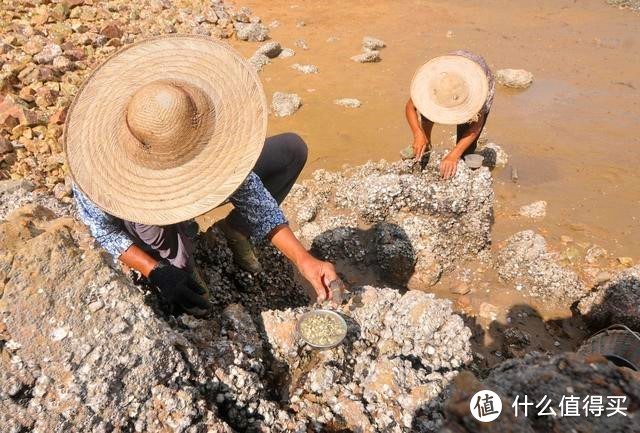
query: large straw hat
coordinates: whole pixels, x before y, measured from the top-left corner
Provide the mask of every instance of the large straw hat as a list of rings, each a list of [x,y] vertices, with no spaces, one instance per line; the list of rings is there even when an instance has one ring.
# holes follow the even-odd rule
[[[261,152],[266,134],[267,116],[266,98],[256,73],[240,55],[227,45],[206,37],[175,35],[150,39],[129,46],[114,55],[92,73],[80,90],[69,110],[65,127],[65,150],[72,177],[81,190],[103,210],[115,216],[129,221],[153,225],[165,225],[184,221],[206,212],[220,204],[238,188],[252,169]]]
[[[462,124],[476,116],[484,104],[488,94],[488,79],[482,67],[472,60],[462,56],[454,55],[447,55],[434,58],[422,65],[416,72],[412,80],[410,93],[414,104],[420,113],[435,123],[446,124]]]

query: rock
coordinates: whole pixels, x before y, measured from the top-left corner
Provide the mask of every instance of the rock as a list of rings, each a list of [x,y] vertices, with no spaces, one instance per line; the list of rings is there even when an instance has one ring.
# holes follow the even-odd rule
[[[60,109],[53,113],[49,119],[49,125],[63,125],[66,119],[67,111],[68,110],[65,106],[65,108]]]
[[[307,43],[304,39],[299,39],[295,41],[294,45],[304,50],[308,50],[309,48],[308,44]]]
[[[295,55],[295,51],[293,49],[289,48],[284,48],[280,53],[278,56],[280,58],[287,58],[292,57]]]
[[[56,44],[49,44],[43,48],[40,52],[33,57],[33,60],[38,64],[47,64],[52,63],[55,58],[63,54],[62,50],[60,46]]]
[[[630,257],[618,257],[617,260],[620,264],[624,266],[629,267],[633,265],[633,259]]]
[[[640,333],[640,266],[634,266],[619,273],[609,280],[597,286],[594,291],[581,299],[578,305],[578,309],[593,330],[598,330],[614,324],[623,324]]]
[[[275,92],[272,99],[272,110],[274,114],[278,117],[282,117],[289,116],[293,114],[301,107],[302,103],[302,99],[296,94],[279,92]]]
[[[499,252],[496,262],[496,266],[498,273],[502,279],[513,282],[517,286],[522,288],[529,295],[551,301],[569,305],[583,296],[583,290],[582,283],[574,272],[559,265],[555,256],[548,251],[545,239],[531,230],[527,230],[515,234],[506,241],[506,246]]]
[[[490,172],[486,169],[473,172],[464,166],[453,181],[444,182],[439,175],[439,163],[443,153],[434,152],[424,170],[416,169],[413,161],[407,161],[370,163],[335,173],[319,170],[314,173],[314,178],[295,188],[285,202],[285,211],[295,219],[302,221],[298,234],[303,244],[309,245],[317,256],[327,260],[347,262],[351,273],[359,269],[367,275],[375,272],[386,283],[396,286],[425,289],[438,282],[443,272],[453,270],[457,262],[467,257],[475,257],[489,246],[493,197]],[[311,200],[320,204],[312,222],[297,217]],[[397,261],[397,270],[392,269],[395,265],[383,265],[386,258]]]
[[[0,155],[2,155],[13,152],[14,149],[12,144],[9,140],[2,136],[0,136]]]
[[[526,332],[515,327],[508,327],[503,334],[504,339],[502,347],[503,352],[509,357],[521,357],[525,355],[527,347],[531,344],[531,336]]]
[[[308,64],[300,64],[296,63],[291,66],[291,68],[300,72],[304,74],[317,74],[319,71],[318,67],[314,65]]]
[[[123,37],[123,32],[120,26],[117,22],[111,21],[104,26],[100,31],[100,34],[104,36],[109,39],[114,39]]]
[[[592,245],[587,249],[585,257],[585,261],[590,264],[593,264],[597,262],[601,259],[606,258],[608,253],[605,249],[596,245]]]
[[[495,74],[495,78],[498,83],[502,85],[507,87],[524,89],[530,86],[534,78],[532,73],[525,70],[519,69],[500,69]]]
[[[296,322],[306,309],[301,308],[283,311],[267,311],[262,313],[266,333],[275,356],[291,370],[301,369],[310,373],[301,377],[291,392],[294,396],[315,395],[313,401],[295,398],[298,414],[311,418],[333,419],[337,416],[344,418],[350,426],[365,419],[372,425],[370,431],[384,431],[394,424],[421,426],[429,421],[439,423],[419,411],[428,405],[436,412],[442,405],[441,393],[460,368],[471,362],[470,331],[459,316],[453,314],[450,301],[435,298],[432,294],[414,291],[401,295],[394,290],[371,287],[364,287],[354,290],[339,311],[347,317],[348,335],[344,345],[321,352],[313,352],[292,337]],[[439,373],[440,369],[448,369],[446,373]]]
[[[376,38],[369,36],[364,36],[362,42],[362,46],[364,49],[371,50],[379,50],[385,47],[386,46],[385,42],[377,38]]]
[[[139,290],[111,268],[103,255],[95,249],[80,249],[73,236],[83,231],[69,219],[52,221],[50,211],[36,207],[0,224],[0,233],[15,233],[17,238],[2,238],[0,266],[4,276],[0,289],[2,300],[2,318],[8,336],[21,346],[10,353],[2,349],[0,387],[4,388],[7,373],[34,390],[24,397],[25,407],[0,393],[0,431],[41,429],[50,432],[75,431],[101,431],[107,424],[118,431],[137,424],[142,431],[159,432],[169,429],[231,432],[230,427],[218,417],[218,407],[207,403],[204,385],[217,389],[220,382],[204,369],[204,358],[193,343],[173,329],[148,306]],[[103,299],[106,306],[92,313],[86,306],[88,300]],[[28,226],[40,226],[40,230],[29,231]],[[122,404],[136,410],[121,411]]]
[[[546,217],[546,211],[547,201],[537,201],[527,205],[522,206],[519,211],[519,215],[530,218],[538,219]]]
[[[248,59],[248,61],[254,68],[258,72],[262,70],[264,66],[272,62],[270,60],[266,55],[262,54],[254,54],[253,56]]]
[[[278,57],[282,53],[282,48],[279,42],[275,41],[270,41],[260,46],[253,55],[258,55],[262,54],[271,59]]]
[[[62,55],[57,57],[53,60],[53,67],[60,72],[66,72],[72,69],[73,65],[73,63],[66,57]]]
[[[486,320],[492,321],[496,320],[499,313],[499,309],[495,305],[485,302],[480,305],[479,312],[479,317],[480,317]]]
[[[638,373],[626,368],[619,368],[598,355],[586,356],[570,353],[564,353],[551,357],[538,353],[533,353],[521,359],[507,360],[492,370],[487,378],[481,382],[467,376],[460,375],[453,385],[453,395],[447,403],[445,413],[446,422],[441,432],[476,431],[494,432],[507,431],[515,433],[587,431],[621,433],[640,430],[639,404],[640,400],[640,382]],[[502,401],[502,412],[498,422],[482,423],[470,415],[469,403],[474,393],[481,390],[491,390],[497,393]],[[621,406],[627,408],[624,415],[618,414],[610,416],[615,402],[609,398],[613,396],[626,396],[625,400]],[[578,416],[560,416],[562,408],[570,414],[569,400],[573,395]],[[531,405],[527,406],[527,416],[524,415],[524,405],[518,406],[518,417],[514,416],[513,403],[518,396],[518,402],[522,404],[525,397]],[[593,416],[594,412],[585,413],[585,408],[597,410],[600,403],[593,396],[602,396],[602,416]],[[538,415],[542,410],[553,410],[556,416]],[[505,430],[504,425],[510,426]]]
[[[31,126],[35,126],[38,122],[37,114],[17,102],[14,98],[9,95],[6,96],[0,95],[0,129],[3,127],[7,129],[12,129],[18,125]]]
[[[359,63],[373,63],[381,61],[380,52],[375,50],[370,50],[372,51],[367,51],[357,55],[351,57],[351,61],[352,60]]]
[[[503,148],[495,143],[488,143],[476,152],[477,153],[483,155],[484,157],[483,165],[492,168],[496,167],[501,168],[506,166],[509,160],[508,155],[503,149]]]
[[[256,42],[260,42],[265,41],[268,37],[269,32],[267,27],[260,23],[250,23],[246,24],[242,23],[235,23],[236,35],[237,39],[245,41]]]
[[[349,108],[359,108],[362,104],[360,100],[353,98],[343,98],[335,100],[334,99],[334,104]]]

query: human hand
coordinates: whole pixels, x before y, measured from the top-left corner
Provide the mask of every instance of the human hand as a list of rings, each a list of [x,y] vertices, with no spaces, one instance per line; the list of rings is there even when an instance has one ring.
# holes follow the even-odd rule
[[[329,286],[333,281],[339,279],[337,275],[333,264],[329,262],[319,260],[310,255],[306,258],[299,262],[298,269],[302,275],[313,287],[317,295],[317,301],[322,302],[322,301],[332,299],[332,291]]]
[[[164,298],[171,303],[177,304],[185,308],[189,312],[197,315],[204,314],[209,311],[210,305],[203,296],[207,291],[202,287],[193,279],[189,273],[172,265],[163,262],[159,262],[149,274],[148,278],[152,284],[156,286]]]
[[[440,173],[443,179],[447,180],[455,176],[459,159],[456,155],[449,154],[441,161],[440,168]]]
[[[415,159],[419,161],[421,160],[426,150],[428,150],[429,146],[426,135],[421,131],[420,131],[414,135],[414,141],[412,145]]]

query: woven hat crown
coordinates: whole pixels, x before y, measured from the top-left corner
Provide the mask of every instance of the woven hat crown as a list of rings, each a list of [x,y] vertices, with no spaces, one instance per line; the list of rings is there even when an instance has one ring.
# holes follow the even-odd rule
[[[178,165],[193,157],[208,138],[207,131],[212,129],[215,115],[208,97],[198,89],[185,83],[158,80],[143,86],[132,96],[127,106],[126,120],[128,129],[135,140],[125,140],[125,149],[136,162],[149,167],[162,168]]]

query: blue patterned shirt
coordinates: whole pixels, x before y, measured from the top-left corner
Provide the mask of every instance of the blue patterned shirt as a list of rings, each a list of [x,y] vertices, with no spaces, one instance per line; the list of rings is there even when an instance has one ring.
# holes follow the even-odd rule
[[[252,171],[241,186],[228,198],[251,228],[250,237],[253,242],[258,242],[266,238],[271,231],[276,227],[287,223],[286,217],[271,194],[266,190],[261,179]],[[133,244],[133,239],[124,228],[122,220],[107,213],[94,204],[77,186],[72,185],[80,219],[87,225],[92,235],[101,246],[112,255],[117,258]]]

